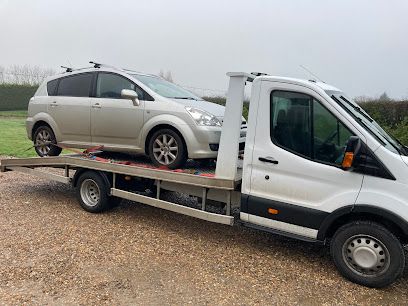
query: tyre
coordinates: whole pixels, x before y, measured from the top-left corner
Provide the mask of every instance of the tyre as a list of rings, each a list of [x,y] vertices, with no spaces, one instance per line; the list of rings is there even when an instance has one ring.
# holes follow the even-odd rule
[[[101,176],[97,173],[93,171],[86,171],[80,175],[77,185],[76,190],[77,196],[79,201],[82,208],[87,211],[93,213],[99,213],[107,210],[112,207],[113,202],[109,196],[109,191],[110,187]]]
[[[35,146],[35,150],[37,154],[41,157],[48,156],[57,156],[61,153],[62,149],[58,147],[55,135],[50,127],[45,125],[37,127],[33,136],[33,141]]]
[[[186,162],[187,158],[187,151],[183,140],[179,134],[174,131],[170,129],[160,129],[154,133],[150,139],[148,149],[149,156],[152,162],[157,166],[165,166],[171,169],[175,169],[181,167]]]
[[[404,250],[400,242],[394,234],[380,224],[369,221],[356,221],[344,225],[337,230],[334,235],[331,242],[331,255],[338,270],[343,276],[351,281],[364,286],[380,288],[391,284],[402,274],[405,264]]]

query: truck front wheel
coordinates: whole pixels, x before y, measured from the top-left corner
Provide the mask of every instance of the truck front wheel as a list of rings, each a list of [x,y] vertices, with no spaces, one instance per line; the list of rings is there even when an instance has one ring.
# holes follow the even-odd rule
[[[396,236],[383,226],[377,223],[369,221],[355,221],[344,225],[337,230],[334,235],[331,242],[331,253],[335,264],[340,273],[345,277],[355,283],[366,286],[380,288],[391,284],[402,274],[405,264],[405,257],[403,248]]]

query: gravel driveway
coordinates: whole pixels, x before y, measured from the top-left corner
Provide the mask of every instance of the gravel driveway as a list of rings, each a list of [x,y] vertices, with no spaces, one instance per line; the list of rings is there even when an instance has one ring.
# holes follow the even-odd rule
[[[338,275],[331,261],[327,248],[284,238],[239,227],[230,227],[214,224],[127,201],[111,212],[97,215],[84,212],[77,203],[74,192],[69,186],[37,179],[20,173],[9,172],[0,174],[0,304],[112,304],[116,305],[137,304],[151,305],[184,304],[300,304],[305,305],[328,304],[408,304],[408,274],[391,287],[380,290],[365,288],[348,282]]]

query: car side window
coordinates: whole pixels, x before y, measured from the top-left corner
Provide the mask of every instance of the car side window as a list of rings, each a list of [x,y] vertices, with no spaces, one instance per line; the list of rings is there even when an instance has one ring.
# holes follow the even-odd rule
[[[330,164],[341,165],[344,153],[344,148],[347,141],[353,134],[331,113],[319,102],[309,95],[294,92],[278,91],[271,92],[271,140],[278,146],[291,152],[309,159],[316,161]]]
[[[56,80],[49,81],[47,84],[47,90],[48,96],[55,96],[56,92],[56,88],[58,83],[58,79],[54,79]]]
[[[86,97],[90,97],[90,92],[92,80],[92,73],[81,73],[83,74],[78,74],[66,77],[60,79],[58,86],[57,95],[60,96]]]
[[[134,83],[126,78],[116,74],[110,73],[102,73],[98,73],[96,88],[96,98],[102,98],[121,99],[121,91],[124,89],[128,89],[136,91],[140,100],[144,100],[144,92]]]

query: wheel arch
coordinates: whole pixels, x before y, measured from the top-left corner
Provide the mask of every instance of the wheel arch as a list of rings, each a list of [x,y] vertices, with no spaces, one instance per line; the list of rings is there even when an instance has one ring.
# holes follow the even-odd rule
[[[77,170],[76,171],[72,180],[72,185],[73,187],[77,187],[79,179],[83,173],[89,172],[93,172],[100,176],[104,181],[107,187],[110,189],[112,185],[111,181],[108,174],[104,172],[93,170],[85,168],[81,168]]]
[[[57,140],[57,142],[61,141],[61,134],[57,124],[56,123],[50,115],[46,113],[39,113],[34,116],[33,119],[34,124],[31,130],[31,135],[33,138],[36,129],[40,126],[43,125],[50,127],[54,134]]]
[[[147,155],[149,154],[148,149],[150,140],[153,134],[157,131],[161,129],[169,129],[173,131],[178,134],[181,138],[183,142],[184,148],[185,146],[187,157],[188,155],[188,147],[184,136],[180,130],[174,126],[166,123],[161,123],[163,124],[159,124],[151,128],[149,132],[147,134],[145,139],[144,146],[145,154]]]
[[[41,126],[47,126],[52,129],[52,128],[49,123],[43,120],[40,120],[38,121],[34,124],[32,129],[31,134],[32,139],[34,139],[34,135],[37,129]]]
[[[323,241],[332,237],[337,229],[343,225],[352,221],[361,220],[368,220],[376,222],[383,225],[396,235],[402,242],[408,242],[408,222],[396,214],[388,210],[370,205],[350,205],[336,210],[326,217],[319,229],[317,239]]]

